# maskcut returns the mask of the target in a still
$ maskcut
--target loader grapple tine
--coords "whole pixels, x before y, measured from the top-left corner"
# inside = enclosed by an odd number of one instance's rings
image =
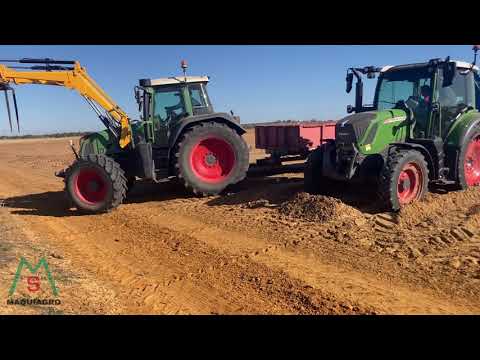
[[[4,90],[6,104],[8,116],[10,128],[11,132],[13,132],[12,122],[11,115],[10,107],[9,102],[7,91],[7,89]]]
[[[15,113],[17,122],[17,126],[18,132],[20,132],[19,119],[18,109],[16,97],[15,91],[12,87],[12,94],[14,106]]]

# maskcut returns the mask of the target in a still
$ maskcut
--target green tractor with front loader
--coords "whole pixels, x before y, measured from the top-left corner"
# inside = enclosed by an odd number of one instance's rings
[[[83,212],[92,213],[108,211],[121,204],[134,184],[137,178],[159,182],[175,178],[181,182],[187,189],[199,196],[215,195],[220,193],[228,186],[239,182],[245,178],[249,165],[249,154],[248,147],[242,136],[246,132],[239,123],[239,118],[231,113],[221,113],[215,112],[207,92],[208,76],[184,76],[156,79],[141,79],[135,88],[134,93],[141,115],[140,120],[131,121],[132,145],[127,150],[121,149],[117,140],[108,129],[81,138],[77,161],[60,175],[65,178],[66,190],[75,206]],[[187,65],[182,61],[184,71]]]
[[[388,210],[399,211],[403,206],[423,198],[430,185],[434,184],[452,189],[463,189],[480,185],[480,82],[479,69],[475,66],[478,49],[476,45],[474,63],[436,59],[423,63],[396,66],[353,68],[348,69],[346,80],[347,93],[351,92],[355,78],[356,97],[355,106],[347,106],[347,112],[352,114],[336,122],[335,139],[321,146],[311,153],[307,161],[304,172],[305,190],[311,194],[327,193],[330,186],[336,181],[347,182],[372,183],[377,186],[379,195]],[[378,75],[373,105],[363,105],[363,75],[372,80]]]
[[[55,174],[64,179],[66,192],[72,204],[80,211],[86,213],[98,213],[112,210],[122,203],[137,179],[143,179],[159,182],[174,178],[179,179],[189,190],[198,195],[213,195],[221,193],[227,186],[237,183],[245,178],[249,165],[249,153],[247,145],[242,136],[245,132],[238,117],[230,113],[215,112],[206,89],[209,78],[205,76],[186,76],[187,63],[182,61],[183,76],[156,79],[141,79],[134,91],[141,115],[139,120],[131,120],[127,115],[99,85],[94,81],[77,61],[68,60],[38,59],[25,58],[16,60],[0,60],[0,91],[4,91],[11,130],[12,121],[9,97],[13,98],[18,130],[20,130],[15,90],[11,85],[31,84],[61,86],[77,91],[94,110],[105,127],[103,131],[92,133],[81,138],[78,150],[71,144],[76,160],[71,166]],[[1,63],[22,64],[6,66]]]

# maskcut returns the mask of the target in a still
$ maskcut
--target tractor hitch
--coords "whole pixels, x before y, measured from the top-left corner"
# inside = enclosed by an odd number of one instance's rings
[[[54,173],[56,177],[65,178],[66,176],[66,169],[63,169]]]
[[[65,178],[66,176],[66,172],[67,168],[63,169],[54,173],[56,177]],[[70,140],[70,147],[76,158],[78,161],[79,157],[78,153],[76,150],[73,143],[73,140]]]

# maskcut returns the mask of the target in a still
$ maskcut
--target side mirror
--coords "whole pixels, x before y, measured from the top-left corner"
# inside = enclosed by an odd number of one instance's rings
[[[349,93],[350,93],[352,89],[353,79],[353,73],[348,73],[346,79],[346,92]]]
[[[139,101],[140,96],[138,88],[135,88],[134,90],[134,94],[137,104]]]
[[[443,70],[443,82],[442,87],[448,87],[452,85],[455,78],[457,74],[457,70],[456,63],[454,62],[448,62],[444,65]]]
[[[138,107],[138,111],[140,112],[142,111],[144,94],[145,96],[144,90],[140,87],[135,87],[134,89],[134,93],[135,99],[137,103]]]
[[[355,109],[354,108],[352,105],[348,105],[347,108],[347,113],[349,114],[353,113]]]

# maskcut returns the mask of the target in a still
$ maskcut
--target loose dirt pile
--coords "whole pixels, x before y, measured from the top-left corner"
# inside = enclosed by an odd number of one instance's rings
[[[433,225],[444,222],[446,218],[453,217],[468,218],[480,212],[480,208],[478,204],[480,201],[480,194],[478,190],[474,188],[463,191],[451,192],[447,195],[443,194],[428,193],[424,200],[410,205],[410,206],[403,208],[397,216],[400,224],[404,226],[415,226],[421,223],[426,223]],[[479,226],[480,223],[476,223],[475,226]]]
[[[296,194],[294,198],[283,203],[278,207],[281,214],[301,219],[307,221],[321,223],[342,218],[349,218],[353,219],[362,216],[359,211],[343,203],[341,200],[334,198],[321,195],[311,195],[302,191],[301,193]]]

